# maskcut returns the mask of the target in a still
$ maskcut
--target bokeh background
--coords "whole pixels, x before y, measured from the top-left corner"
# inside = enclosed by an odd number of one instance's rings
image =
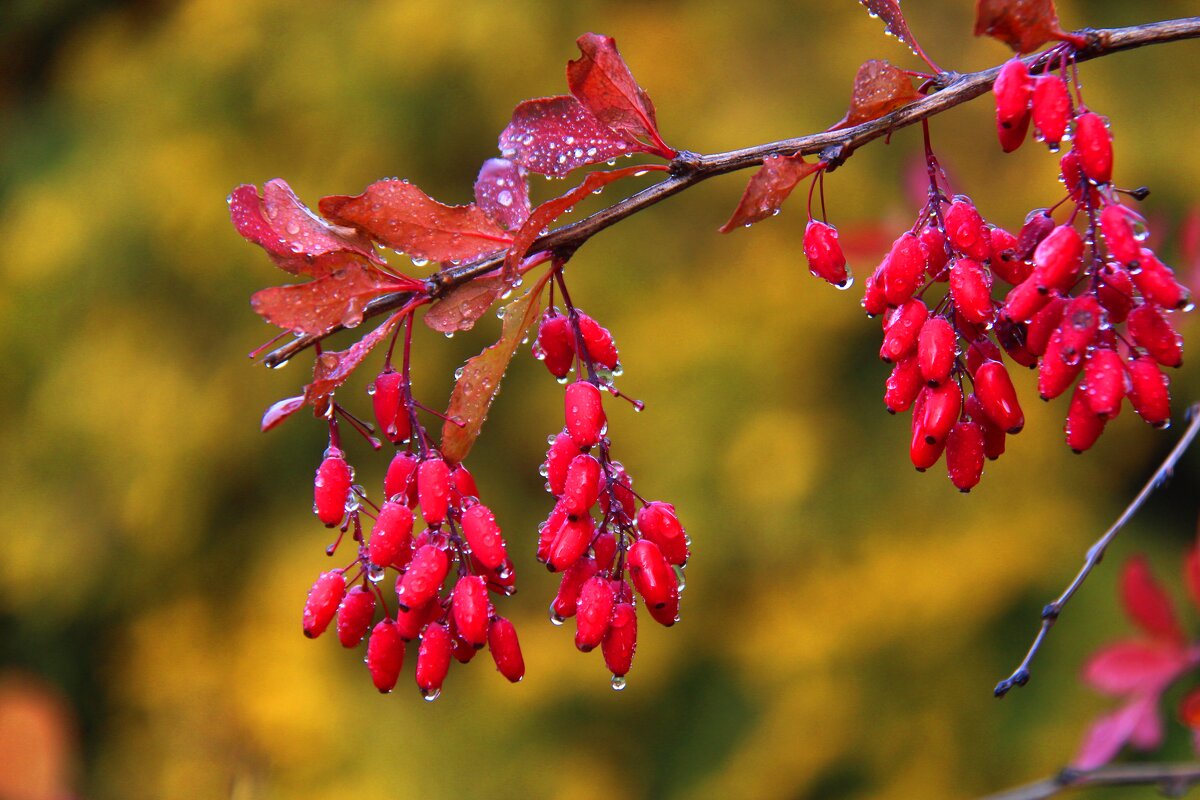
[[[357,653],[300,636],[300,609],[330,536],[310,515],[312,473],[324,445],[322,426],[301,416],[266,436],[257,432],[261,410],[305,383],[306,365],[268,372],[244,356],[273,333],[248,310],[249,293],[287,278],[232,230],[223,199],[235,185],[283,176],[312,205],[322,194],[355,193],[380,176],[405,175],[445,202],[467,202],[474,175],[519,100],[564,91],[563,68],[581,31],[610,33],[657,104],[664,137],[675,146],[708,153],[821,129],[841,116],[856,66],[872,56],[919,67],[855,2],[403,2],[288,3],[275,0],[8,0],[0,10],[0,380],[0,798],[454,798],[963,797],[1047,775],[1071,759],[1088,721],[1111,705],[1077,683],[1085,654],[1129,629],[1114,600],[1115,565],[1134,551],[1147,552],[1178,596],[1180,555],[1196,534],[1198,452],[1132,524],[1056,630],[1028,687],[997,703],[990,688],[1023,654],[1041,609],[1175,441],[1125,412],[1090,454],[1074,457],[1060,441],[1066,402],[1026,402],[1028,426],[970,496],[959,495],[938,470],[919,476],[907,462],[907,422],[883,413],[877,323],[864,321],[856,299],[809,278],[801,255],[802,199],[751,231],[715,233],[739,198],[745,175],[714,180],[601,234],[570,265],[578,303],[616,333],[626,368],[622,388],[648,403],[646,414],[612,413],[614,446],[644,494],[676,502],[695,542],[681,624],[668,631],[646,623],[627,690],[613,693],[599,655],[582,656],[544,611],[557,583],[531,560],[535,526],[550,508],[536,469],[561,412],[559,388],[528,355],[513,366],[470,464],[518,555],[519,593],[503,605],[519,626],[529,674],[510,687],[484,657],[452,671],[441,700],[422,703],[407,672],[394,696],[376,694]],[[1114,120],[1119,182],[1154,188],[1146,205],[1168,261],[1188,271],[1175,235],[1197,206],[1200,45],[1183,43],[1115,56],[1082,67],[1087,102]],[[1055,160],[1036,145],[1002,157],[986,98],[935,120],[934,143],[957,183],[992,221],[1015,228],[1029,209],[1056,201]],[[916,211],[908,176],[920,134],[907,129],[865,149],[826,181],[829,206],[862,276]],[[912,2],[911,26],[941,65],[965,72],[1007,59],[1001,44],[972,38],[970,2]],[[453,369],[499,332],[490,315],[469,335],[417,334],[416,387],[430,406],[445,403]],[[1062,3],[1067,27],[1123,25],[1195,12],[1190,1]],[[1200,399],[1200,376],[1190,363],[1173,376],[1177,410]],[[379,482],[388,458],[359,447],[351,456],[368,487]],[[1163,758],[1188,757],[1187,733],[1174,722]]]

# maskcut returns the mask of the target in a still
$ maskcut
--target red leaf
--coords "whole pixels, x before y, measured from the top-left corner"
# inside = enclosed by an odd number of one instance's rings
[[[1195,688],[1190,691],[1181,699],[1178,712],[1181,722],[1194,729],[1200,729],[1200,688]]]
[[[652,146],[652,151],[666,158],[673,158],[677,154],[663,142],[658,132],[653,103],[643,89],[639,86],[617,50],[615,41],[610,37],[587,32],[576,40],[582,56],[567,63],[567,75],[570,91],[600,122],[619,134],[641,139]]]
[[[1136,556],[1125,563],[1120,579],[1120,592],[1125,609],[1131,620],[1150,636],[1181,642],[1184,637],[1177,621],[1172,601],[1154,577],[1144,557]]]
[[[332,225],[321,219],[299,201],[286,182],[281,179],[274,179],[265,183],[262,196],[254,185],[240,185],[227,198],[232,222],[239,233],[248,240],[264,248],[275,263],[285,271],[318,277],[340,267],[350,256],[384,264],[369,242],[353,229]]]
[[[750,179],[739,203],[732,216],[720,229],[723,234],[742,226],[747,226],[776,214],[797,184],[806,177],[822,168],[820,162],[812,164],[805,162],[801,154],[791,156],[769,156],[765,158],[762,166]]]
[[[1196,607],[1200,609],[1200,541],[1191,547],[1185,554],[1184,567],[1184,573],[1185,583],[1190,597]]]
[[[519,228],[528,217],[531,209],[526,176],[523,169],[507,159],[490,159],[484,163],[474,185],[476,204],[494,221],[506,229],[513,230]]]
[[[1172,644],[1138,641],[1120,641],[1107,646],[1093,654],[1085,664],[1082,677],[1085,683],[1100,692],[1113,695],[1121,695],[1139,691],[1161,692],[1178,674],[1191,666],[1186,650]]]
[[[264,413],[260,427],[263,432],[273,429],[305,405],[306,400],[305,395],[294,397],[286,398],[275,403]]]
[[[1048,41],[1069,38],[1060,27],[1053,0],[977,0],[976,19],[974,34],[978,36],[986,34],[1005,42],[1015,51],[1022,54],[1032,52]]]
[[[1158,695],[1137,696],[1131,702],[1112,713],[1096,720],[1089,730],[1079,752],[1071,764],[1075,769],[1086,770],[1097,768],[1111,761],[1139,728],[1147,727],[1146,716],[1157,716]]]
[[[886,31],[908,47],[914,54],[918,54],[918,47],[900,8],[900,0],[860,0],[872,17],[877,17],[884,22]]]
[[[483,316],[499,296],[503,293],[504,281],[498,276],[477,279],[457,287],[432,305],[423,318],[426,325],[438,332],[447,333],[469,330],[477,320]]]
[[[323,216],[360,229],[374,239],[411,257],[441,262],[466,260],[507,247],[513,239],[474,204],[447,206],[433,200],[409,181],[392,179],[374,182],[359,196],[328,196],[320,201],[319,207]]]
[[[253,310],[269,322],[283,329],[303,334],[323,334],[338,325],[351,328],[361,323],[364,307],[372,298],[389,292],[421,288],[421,283],[413,280],[400,281],[361,263],[349,262],[343,268],[303,284],[268,288],[255,293],[250,300]]]
[[[885,60],[869,60],[860,67],[855,78],[849,110],[843,119],[829,129],[836,130],[855,126],[884,116],[920,98],[913,86],[911,80],[905,73]]]
[[[446,422],[443,427],[441,448],[443,456],[449,461],[460,462],[466,457],[478,436],[507,367],[540,310],[538,300],[553,271],[548,270],[531,289],[505,308],[504,320],[500,339],[467,362],[454,387],[447,410],[447,417],[460,423]]]
[[[405,308],[390,317],[384,322],[353,345],[344,351],[327,351],[318,356],[314,364],[313,381],[305,386],[305,402],[317,405],[350,377],[354,369],[358,367],[375,346],[392,333],[393,329],[407,314],[411,313],[411,308]]]
[[[574,97],[567,95],[525,101],[516,107],[509,125],[502,132],[499,139],[501,153],[527,169],[539,174],[560,177],[579,167],[598,163],[636,152],[650,152],[649,148],[634,139],[606,127]]]

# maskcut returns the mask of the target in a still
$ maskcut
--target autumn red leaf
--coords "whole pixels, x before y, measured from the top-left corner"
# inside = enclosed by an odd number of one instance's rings
[[[720,229],[723,234],[740,227],[747,226],[776,214],[798,183],[821,168],[823,164],[805,162],[801,154],[791,156],[769,156],[764,159],[762,167],[751,177],[740,201],[732,216]]]
[[[305,405],[306,399],[304,395],[284,399],[276,402],[264,413],[260,426],[262,432],[269,431],[281,423]]]
[[[1161,719],[1157,710],[1158,695],[1154,694],[1136,696],[1127,704],[1115,711],[1098,719],[1091,727],[1079,752],[1072,763],[1072,767],[1081,770],[1095,769],[1111,761],[1125,744],[1136,738],[1142,749],[1151,749],[1156,746],[1155,738],[1161,738]]]
[[[466,457],[478,436],[507,367],[540,310],[538,300],[552,272],[548,270],[525,294],[505,307],[504,322],[499,340],[468,361],[456,383],[450,399],[446,415],[450,420],[443,425],[441,449],[443,456],[449,461],[460,462]]]
[[[501,277],[494,276],[479,278],[456,287],[432,305],[423,317],[425,324],[437,332],[451,333],[470,329],[477,320],[483,316],[504,291],[504,283]]]
[[[240,185],[227,198],[232,222],[239,233],[248,240],[262,247],[279,267],[290,273],[318,277],[340,267],[350,258],[383,264],[369,241],[353,228],[332,225],[319,217],[304,205],[283,179],[272,179],[265,184],[261,196],[255,185]]]
[[[850,105],[845,117],[829,129],[837,130],[855,126],[884,116],[920,98],[907,74],[885,60],[869,60],[860,67],[855,78]]]
[[[409,278],[401,280],[358,262],[348,262],[340,269],[303,284],[267,288],[255,293],[250,300],[253,310],[272,324],[295,333],[321,335],[340,325],[347,328],[357,326],[362,320],[365,306],[373,298],[389,292],[420,289],[422,284]]]
[[[379,343],[385,339],[412,309],[412,304],[391,316],[380,325],[344,351],[327,351],[320,354],[315,361],[312,382],[305,386],[304,394],[305,402],[316,405],[329,395],[350,377],[353,372]]]
[[[593,33],[585,33],[576,40],[582,56],[567,63],[567,77],[570,91],[601,123],[617,133],[640,139],[651,146],[653,152],[669,159],[677,154],[665,144],[658,133],[654,106],[648,95],[638,84],[617,49],[613,38]]]
[[[1078,38],[1064,32],[1060,26],[1053,0],[978,0],[976,9],[975,36],[988,35],[1007,43],[1014,51],[1022,54],[1032,52],[1047,42],[1065,39],[1073,42]]]
[[[493,158],[486,161],[482,167],[474,185],[474,193],[477,206],[495,222],[505,229],[514,230],[520,227],[528,217],[531,209],[526,175],[521,167],[509,160]]]
[[[1121,597],[1126,611],[1130,618],[1149,635],[1175,641],[1182,641],[1183,635],[1170,598],[1151,572],[1145,557],[1137,556],[1129,560],[1124,566],[1120,580]]]
[[[915,54],[919,53],[918,45],[909,28],[901,9],[899,0],[859,0],[866,7],[870,15],[878,18],[884,22],[886,32],[894,36]]]
[[[602,123],[573,96],[565,95],[526,101],[517,106],[509,124],[500,135],[499,147],[502,154],[523,167],[538,174],[561,177],[577,168],[606,161],[637,152],[651,152],[650,148],[630,136],[613,131]]]
[[[405,180],[391,180],[374,182],[359,196],[327,196],[318,203],[321,213],[331,220],[359,229],[376,241],[415,258],[441,262],[469,260],[483,254],[503,249],[511,243],[512,237],[475,204],[447,206],[432,199],[416,186]]]
[[[1123,695],[1156,687],[1165,687],[1172,679],[1189,666],[1189,656],[1183,648],[1174,643],[1155,640],[1130,640],[1115,642],[1094,653],[1085,665],[1083,672],[1083,681],[1101,693],[1113,695]]]

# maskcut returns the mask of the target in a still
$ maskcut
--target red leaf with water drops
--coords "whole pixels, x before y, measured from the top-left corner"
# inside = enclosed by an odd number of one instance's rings
[[[1136,556],[1125,563],[1120,578],[1120,592],[1125,609],[1131,620],[1150,636],[1173,641],[1182,641],[1184,637],[1176,617],[1172,601],[1153,575],[1145,558],[1141,556]]]
[[[360,263],[351,263],[345,267],[304,284],[268,288],[255,293],[251,299],[252,309],[270,323],[294,333],[320,335],[337,326],[354,327],[362,321],[365,306],[372,299],[388,292],[419,289],[422,284],[412,279],[399,280]]]
[[[315,360],[313,374],[313,381],[305,386],[304,401],[317,405],[350,377],[353,372],[373,349],[390,334],[401,320],[411,312],[411,308],[405,308],[390,317],[380,325],[346,350],[322,352]]]
[[[869,60],[860,67],[855,77],[850,106],[845,117],[828,130],[837,130],[855,126],[884,116],[920,98],[908,75],[885,60]]]
[[[1138,691],[1162,691],[1173,679],[1190,666],[1189,658],[1185,649],[1174,644],[1157,641],[1120,641],[1107,646],[1094,653],[1085,664],[1083,671],[1083,681],[1100,692],[1112,695],[1123,695]]]
[[[635,152],[651,152],[649,148],[633,138],[609,129],[574,97],[566,95],[525,101],[517,106],[509,124],[500,135],[499,146],[502,154],[532,172],[561,178],[576,168],[606,161]]]
[[[457,379],[446,412],[447,417],[460,423],[446,422],[443,427],[441,450],[445,459],[459,463],[466,457],[478,436],[507,367],[540,310],[538,300],[552,273],[549,269],[525,294],[505,307],[501,338],[467,362]]]
[[[978,0],[976,11],[975,36],[988,35],[1007,43],[1014,51],[1022,54],[1032,52],[1048,41],[1070,38],[1060,27],[1053,0]]]
[[[442,262],[468,260],[483,254],[503,249],[511,243],[512,237],[475,204],[448,206],[433,200],[409,181],[392,179],[374,182],[362,194],[355,196],[328,196],[320,201],[319,207],[323,215],[338,222],[358,228],[375,240],[415,258]]]
[[[327,274],[352,260],[365,260],[383,264],[368,240],[355,229],[333,225],[320,218],[304,205],[283,179],[274,179],[265,183],[261,197],[254,185],[240,185],[228,197],[231,219],[238,232],[246,239],[264,248],[278,266],[288,272],[316,277]]]
[[[474,186],[474,193],[477,206],[502,227],[511,230],[517,229],[528,217],[531,209],[526,175],[521,167],[506,159],[489,159],[483,164]]]
[[[423,317],[424,323],[435,331],[446,333],[469,330],[478,319],[482,317],[503,292],[504,282],[499,276],[491,276],[477,279],[457,287],[433,304]]]
[[[762,166],[750,179],[736,209],[730,219],[720,228],[720,232],[727,233],[741,226],[748,226],[776,214],[798,183],[821,168],[822,162],[812,163],[805,162],[801,154],[791,156],[769,156],[765,158]]]
[[[651,145],[652,151],[666,158],[673,158],[676,153],[663,142],[658,132],[654,106],[648,95],[638,84],[616,48],[614,38],[593,33],[585,33],[576,42],[582,54],[579,58],[568,62],[567,75],[570,91],[601,123],[619,134],[642,140]]]
[[[860,0],[861,4],[866,7],[871,16],[879,18],[884,22],[886,32],[894,36],[911,50],[914,54],[918,54],[918,48],[915,40],[902,13],[899,0]]]
[[[275,403],[264,413],[260,427],[261,431],[265,432],[272,429],[281,423],[305,405],[306,398],[302,395],[294,397],[286,398]]]

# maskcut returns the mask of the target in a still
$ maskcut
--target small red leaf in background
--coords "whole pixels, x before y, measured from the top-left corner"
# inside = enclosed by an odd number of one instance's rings
[[[1023,54],[1031,52],[1049,41],[1062,39],[1068,35],[1060,27],[1053,0],[978,0],[976,11],[975,36],[988,35],[1007,43],[1015,52]]]
[[[466,457],[478,436],[505,372],[526,333],[539,314],[539,297],[553,272],[548,270],[526,293],[506,307],[500,339],[467,362],[457,380],[448,405],[447,417],[460,423],[446,422],[443,427],[441,447],[443,456],[449,461],[460,462]]]
[[[1194,605],[1200,609],[1200,544],[1195,544],[1185,553],[1184,571],[1185,584],[1189,595]]]
[[[1123,695],[1138,691],[1160,691],[1181,672],[1191,666],[1186,650],[1171,643],[1139,641],[1123,641],[1106,646],[1092,655],[1083,668],[1083,681],[1098,691],[1112,695]]]
[[[260,426],[262,433],[270,430],[277,426],[305,405],[306,399],[304,395],[286,398],[275,403],[264,413]]]
[[[474,186],[476,205],[494,221],[506,229],[515,230],[528,218],[531,208],[526,177],[521,167],[506,159],[489,159],[483,164]]]
[[[1081,748],[1071,765],[1075,769],[1088,770],[1102,766],[1110,761],[1131,738],[1135,731],[1146,726],[1145,716],[1157,716],[1157,694],[1135,697],[1131,702],[1108,715],[1103,716],[1094,722],[1088,732]]]
[[[633,138],[609,129],[575,98],[568,95],[524,101],[515,108],[509,124],[500,135],[499,146],[501,153],[532,172],[561,178],[576,168],[606,161],[635,152],[649,152],[648,148]]]
[[[916,92],[908,75],[885,60],[869,60],[860,67],[855,78],[849,110],[843,119],[829,129],[836,130],[855,126],[884,116],[918,99],[920,95]]]
[[[350,262],[343,268],[303,284],[267,288],[255,293],[251,299],[252,309],[271,324],[296,333],[320,335],[337,326],[354,327],[361,322],[365,305],[373,298],[389,292],[421,288],[421,283],[413,280],[401,281],[360,263]]]
[[[1136,556],[1125,563],[1120,578],[1120,592],[1125,609],[1131,620],[1149,635],[1174,641],[1183,641],[1183,633],[1176,618],[1172,601],[1153,575],[1145,558],[1141,556]]]
[[[352,373],[381,341],[391,334],[396,325],[411,311],[409,307],[390,316],[387,320],[350,347],[343,351],[325,351],[314,360],[313,381],[305,386],[305,402],[315,405],[319,403],[349,378]]]
[[[1181,699],[1179,706],[1179,716],[1181,721],[1186,725],[1193,728],[1200,728],[1200,687],[1192,690]]]
[[[264,248],[279,267],[293,274],[321,276],[340,266],[349,254],[383,265],[371,244],[354,229],[333,225],[321,219],[305,206],[282,179],[274,179],[265,183],[261,197],[255,185],[241,185],[228,196],[231,219],[238,232],[246,239]]]
[[[372,184],[358,196],[328,196],[320,201],[319,207],[323,215],[340,223],[358,228],[377,241],[416,258],[442,262],[468,260],[483,254],[503,249],[511,242],[511,237],[475,204],[448,206],[433,200],[417,187],[405,180],[383,180]]]
[[[663,142],[658,132],[654,106],[648,95],[637,83],[618,51],[613,38],[593,33],[585,33],[576,40],[582,56],[567,63],[567,75],[570,91],[601,123],[619,134],[641,139],[652,146],[654,152],[666,158],[672,158],[677,154]]]
[[[918,50],[916,42],[901,11],[899,0],[860,0],[861,4],[866,7],[871,16],[879,18],[884,22],[886,32],[894,36],[905,45],[916,55]]]
[[[504,282],[499,276],[491,276],[477,279],[457,287],[433,304],[423,317],[425,324],[437,332],[446,333],[469,330],[478,319],[482,317],[503,292]]]
[[[820,163],[807,163],[800,154],[792,156],[769,156],[765,158],[762,166],[750,179],[739,203],[730,219],[720,228],[720,232],[727,233],[741,226],[747,226],[776,214],[797,184],[806,177],[820,169]]]

